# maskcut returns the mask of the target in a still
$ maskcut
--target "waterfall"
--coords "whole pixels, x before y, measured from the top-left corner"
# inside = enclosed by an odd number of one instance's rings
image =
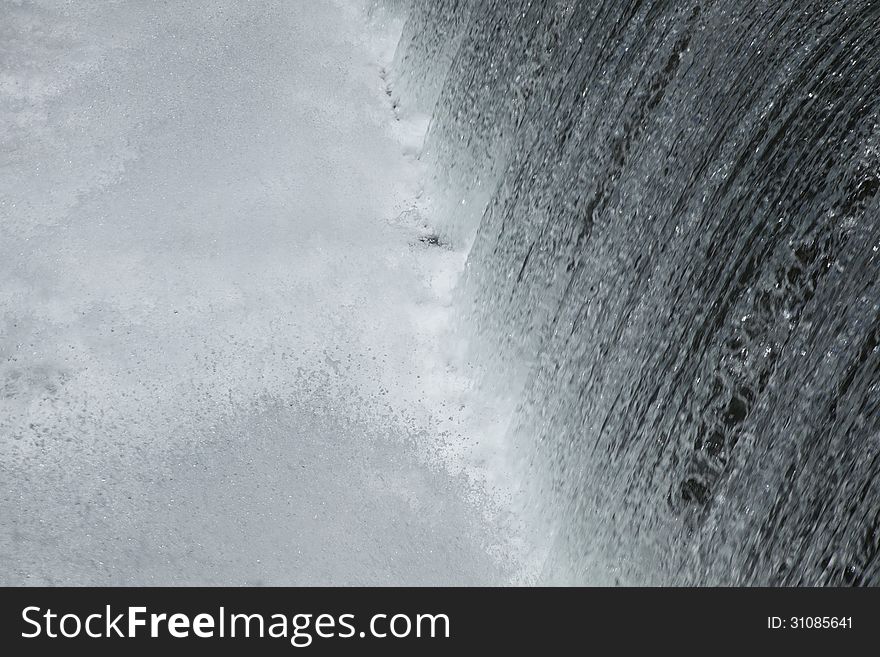
[[[862,585],[880,584],[880,128],[880,3],[871,0],[783,2],[774,0],[696,1],[595,0],[412,0],[390,78],[402,104],[432,116],[422,158],[432,167],[442,239],[471,248],[458,297],[475,339],[491,347],[493,363],[522,385],[509,439],[528,464],[529,483],[556,532],[544,570],[544,581],[668,584]]]

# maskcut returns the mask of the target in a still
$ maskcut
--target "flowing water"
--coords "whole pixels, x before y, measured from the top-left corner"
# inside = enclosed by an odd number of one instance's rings
[[[871,585],[880,582],[880,3],[873,1],[436,0],[146,3],[1,0],[0,34],[0,583],[488,584],[493,583]]]
[[[473,351],[519,398],[508,441],[524,465],[533,502],[544,511],[552,537],[543,573],[548,582],[859,585],[880,583],[880,316],[880,3],[869,1],[570,1],[416,0],[394,59],[400,97],[432,116],[423,159],[435,170],[433,189],[445,239],[470,249],[459,300],[479,346]]]

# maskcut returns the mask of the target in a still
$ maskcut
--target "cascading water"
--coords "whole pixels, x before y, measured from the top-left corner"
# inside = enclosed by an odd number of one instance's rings
[[[788,3],[766,0],[727,2],[414,0],[397,53],[391,81],[403,104],[433,114],[423,156],[435,169],[443,240],[472,246],[459,292],[477,339],[492,345],[494,369],[523,385],[509,439],[526,461],[542,512],[557,532],[544,568],[545,582],[868,585],[880,583],[880,128],[880,3],[869,0]]]

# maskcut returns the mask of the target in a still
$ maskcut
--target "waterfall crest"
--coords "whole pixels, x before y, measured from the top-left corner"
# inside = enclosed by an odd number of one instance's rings
[[[450,240],[472,244],[460,292],[474,331],[497,347],[500,361],[524,369],[524,388],[510,438],[524,452],[545,513],[554,519],[558,534],[545,570],[546,581],[627,583],[864,585],[880,583],[880,136],[880,4],[872,1],[782,3],[770,0],[727,2],[415,0],[411,5],[393,69],[395,93],[433,117],[424,150],[447,197],[441,228]]]

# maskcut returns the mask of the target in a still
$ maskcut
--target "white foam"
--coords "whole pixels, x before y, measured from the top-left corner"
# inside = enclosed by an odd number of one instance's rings
[[[508,581],[515,573],[498,498],[484,492],[496,486],[487,460],[503,430],[503,406],[475,395],[469,373],[453,359],[451,295],[464,255],[431,243],[431,212],[420,191],[424,174],[418,156],[427,122],[394,109],[380,72],[390,61],[400,24],[391,18],[367,32],[360,10],[347,4],[228,1],[204,11],[181,4],[99,3],[68,12],[54,3],[3,3],[0,22],[11,33],[0,73],[0,112],[6,126],[0,184],[0,328],[2,491],[0,525],[0,581],[67,583],[480,583]]]

